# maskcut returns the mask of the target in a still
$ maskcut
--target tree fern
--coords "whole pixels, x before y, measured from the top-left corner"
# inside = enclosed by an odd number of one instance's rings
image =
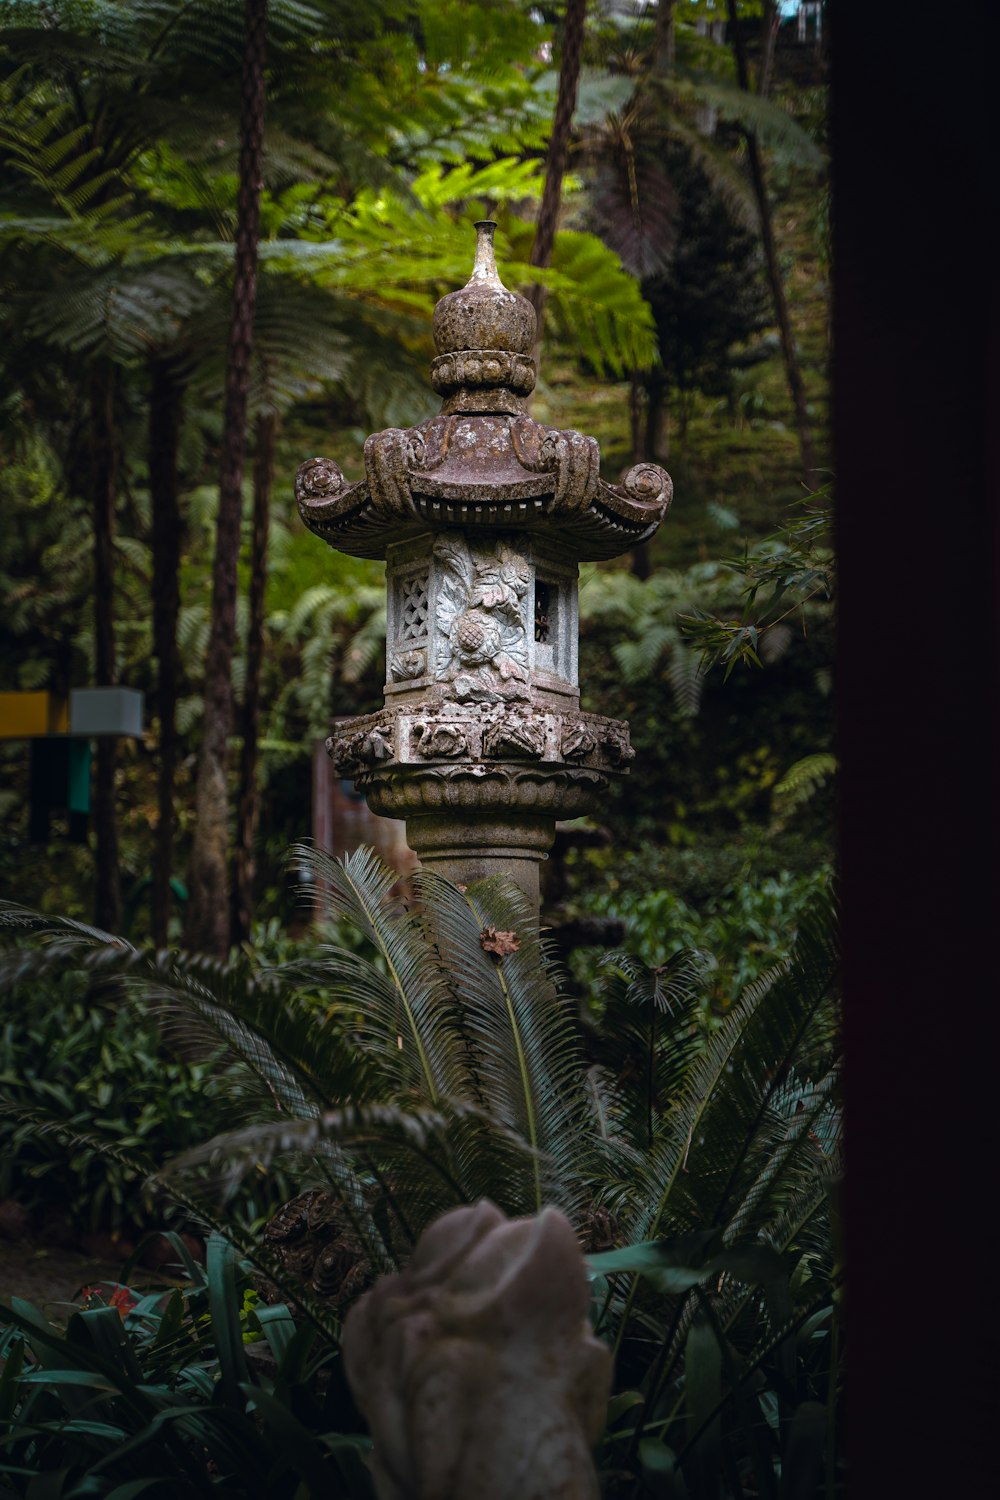
[[[682,632],[682,622],[696,613],[737,598],[735,584],[717,565],[698,564],[683,573],[660,568],[647,580],[641,582],[629,573],[604,573],[592,578],[581,592],[581,610],[585,623],[608,621],[623,629],[625,637],[614,642],[611,650],[626,682],[643,682],[663,674],[671,689],[676,707],[683,716],[693,717],[699,710],[707,666],[700,653],[689,647]]]

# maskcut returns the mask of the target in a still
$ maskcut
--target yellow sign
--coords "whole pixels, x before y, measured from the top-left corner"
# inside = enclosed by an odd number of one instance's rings
[[[41,737],[51,734],[67,734],[69,726],[67,700],[46,691],[29,692],[0,692],[0,739],[15,739]]]

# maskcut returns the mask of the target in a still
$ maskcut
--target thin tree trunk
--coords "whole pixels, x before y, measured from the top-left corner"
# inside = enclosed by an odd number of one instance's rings
[[[630,381],[629,404],[631,448],[633,466],[642,461],[646,457],[644,441],[644,432],[645,398],[646,394],[644,382],[637,372],[633,372]]]
[[[240,785],[236,847],[232,941],[236,945],[249,939],[254,909],[254,880],[256,872],[255,840],[259,821],[260,793],[258,778],[258,743],[260,719],[270,509],[277,417],[270,412],[261,414],[257,419],[254,473],[253,523],[249,596],[249,614],[246,653],[246,679],[243,716],[243,740],[240,761]]]
[[[228,951],[230,909],[227,864],[229,836],[228,742],[233,724],[232,661],[235,638],[247,401],[256,292],[263,157],[264,81],[267,0],[245,0],[246,25],[241,94],[239,182],[234,298],[227,354],[220,490],[213,581],[211,630],[206,657],[202,739],[196,787],[196,818],[185,936],[186,946],[222,957]]]
[[[666,391],[658,371],[653,371],[641,379],[635,372],[632,377],[631,393],[632,445],[634,462],[658,458],[657,445]],[[655,84],[672,69],[675,61],[675,31],[674,0],[660,0],[656,14],[651,78],[644,79],[640,89],[651,95],[650,82]],[[648,578],[652,570],[649,542],[644,542],[632,550],[631,573],[642,581]],[[646,397],[644,414],[639,394],[642,388]]]
[[[153,578],[152,583],[153,648],[157,661],[157,713],[159,724],[158,820],[155,839],[151,895],[152,936],[157,947],[166,947],[169,935],[170,883],[172,873],[175,818],[173,791],[177,757],[176,708],[179,684],[179,661],[177,631],[180,601],[179,580],[182,534],[177,467],[178,444],[183,402],[183,386],[170,360],[157,357],[151,363],[148,466],[152,509]]]
[[[762,11],[761,62],[758,80],[758,94],[763,98],[769,97],[776,43],[780,22],[780,14],[773,0],[763,0]]]
[[[657,9],[654,40],[654,70],[659,71],[667,71],[673,66],[675,59],[675,35],[674,0],[661,0]]]
[[[655,370],[647,383],[647,412],[644,447],[644,459],[658,463],[665,462],[669,456],[669,435],[668,382],[661,372]]]
[[[115,686],[117,679],[114,627],[114,544],[117,461],[114,442],[114,371],[109,362],[101,361],[95,369],[91,382],[92,486],[94,545],[94,573],[95,685]],[[118,829],[115,784],[117,742],[113,736],[101,736],[96,743],[95,806],[95,925],[114,933],[121,925],[121,902]]]
[[[576,107],[587,0],[567,0],[556,106],[547,157],[544,187],[529,264],[544,269],[550,265],[560,207],[562,182],[565,172],[573,117]],[[537,362],[541,341],[546,289],[536,283],[527,293],[537,314],[535,357]]]
[[[795,413],[804,481],[811,490],[818,485],[818,477],[810,424],[806,408],[805,391],[797,355],[780,268],[765,180],[763,162],[756,136],[752,130],[744,129],[753,187],[758,210],[767,271],[783,352],[787,379]],[[727,0],[730,35],[737,65],[738,82],[741,89],[750,93],[749,78],[745,45],[739,29],[736,0]]]

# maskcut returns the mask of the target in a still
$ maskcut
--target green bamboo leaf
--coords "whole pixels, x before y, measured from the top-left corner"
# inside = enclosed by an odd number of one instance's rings
[[[781,1479],[778,1494],[780,1500],[813,1500],[822,1470],[823,1457],[828,1435],[828,1414],[825,1405],[814,1401],[805,1401],[800,1404],[791,1418],[782,1455]]]
[[[8,1422],[14,1412],[17,1400],[18,1383],[24,1364],[26,1344],[23,1337],[13,1340],[8,1349],[0,1377],[0,1423]]]
[[[685,1467],[692,1487],[700,1500],[719,1495],[721,1483],[721,1418],[719,1414],[722,1385],[722,1352],[718,1339],[707,1318],[700,1312],[695,1316],[687,1336],[684,1360],[685,1382],[685,1402],[690,1432],[696,1435],[685,1455]]]
[[[254,1311],[254,1316],[266,1338],[271,1351],[279,1366],[283,1368],[286,1357],[298,1330],[294,1320],[285,1304],[278,1304],[270,1306],[258,1306]],[[315,1334],[315,1330],[309,1329],[310,1343]]]
[[[213,1337],[218,1355],[221,1387],[227,1404],[240,1411],[244,1404],[241,1395],[242,1386],[251,1382],[245,1353],[240,1316],[241,1300],[237,1288],[237,1255],[229,1242],[213,1230],[206,1245],[206,1264]]]

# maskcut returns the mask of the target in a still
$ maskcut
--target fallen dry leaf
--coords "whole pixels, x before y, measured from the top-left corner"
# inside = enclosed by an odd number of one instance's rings
[[[510,955],[519,951],[520,943],[514,931],[498,931],[492,927],[488,927],[481,932],[480,941],[483,950],[499,958]]]

